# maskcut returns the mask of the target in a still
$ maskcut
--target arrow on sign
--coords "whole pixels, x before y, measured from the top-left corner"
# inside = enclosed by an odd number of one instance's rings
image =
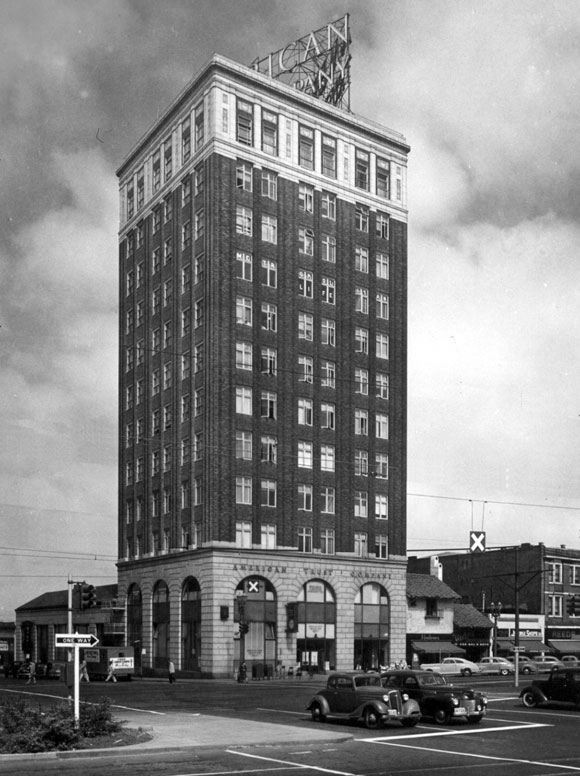
[[[62,647],[84,646],[93,647],[99,644],[99,639],[93,634],[64,634],[55,634],[55,648]]]
[[[480,532],[470,531],[470,552],[485,552],[485,541],[486,535],[484,531]]]

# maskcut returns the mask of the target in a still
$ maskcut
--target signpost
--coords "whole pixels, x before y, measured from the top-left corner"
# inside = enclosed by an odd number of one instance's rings
[[[70,648],[74,649],[74,670],[73,681],[74,703],[74,713],[75,725],[79,723],[80,712],[79,703],[79,649],[82,647],[92,648],[99,644],[99,639],[93,634],[65,633],[57,633],[55,636],[55,648]]]

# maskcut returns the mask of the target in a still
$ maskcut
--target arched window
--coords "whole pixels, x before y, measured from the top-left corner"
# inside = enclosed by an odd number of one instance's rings
[[[307,670],[326,670],[336,668],[336,601],[334,592],[330,585],[322,580],[314,579],[305,583],[298,596],[297,621],[297,663]]]
[[[200,670],[201,646],[201,590],[198,581],[192,577],[185,579],[182,589],[181,600],[181,668],[186,671],[196,671]]]
[[[276,660],[277,636],[276,628],[277,616],[276,590],[270,581],[262,577],[253,576],[246,578],[240,582],[235,592],[234,607],[234,620],[236,627],[236,643],[238,648],[236,659],[240,661],[245,660],[249,671],[253,677],[273,676]]]
[[[169,593],[168,585],[165,582],[160,580],[155,585],[153,590],[152,609],[153,647],[153,668],[167,668],[169,657],[170,622]]]
[[[362,668],[363,670],[378,669],[389,664],[390,607],[388,593],[384,587],[376,583],[368,583],[361,587],[355,598],[355,625],[354,642],[355,668]]]

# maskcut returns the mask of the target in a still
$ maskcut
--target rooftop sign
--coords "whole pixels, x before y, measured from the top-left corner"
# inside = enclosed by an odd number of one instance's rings
[[[350,55],[349,46],[351,41],[349,23],[349,14],[288,44],[283,48],[264,57],[255,59],[251,66],[257,71],[275,79],[279,79],[295,88],[331,104],[348,110],[350,106]]]

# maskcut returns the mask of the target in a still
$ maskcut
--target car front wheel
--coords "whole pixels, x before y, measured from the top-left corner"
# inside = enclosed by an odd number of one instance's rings
[[[538,705],[538,701],[536,697],[533,692],[527,690],[522,696],[522,702],[525,707],[530,708],[534,708]]]
[[[434,719],[436,723],[440,725],[447,724],[450,719],[450,715],[444,708],[440,708],[435,711],[434,715]]]
[[[314,703],[311,708],[311,714],[313,722],[324,722],[326,718],[325,714],[323,712],[321,705],[318,703]]]
[[[364,712],[363,719],[364,717],[364,723],[367,729],[377,729],[381,724],[381,718],[379,714],[372,708],[367,708]]]
[[[508,669],[501,669],[500,671],[500,675],[503,676],[507,676],[509,673]]]
[[[523,674],[530,674],[532,669],[527,666],[523,668],[522,671]]]
[[[468,677],[472,675],[472,673],[471,669],[467,668],[466,668],[461,671],[462,676],[467,677]]]

